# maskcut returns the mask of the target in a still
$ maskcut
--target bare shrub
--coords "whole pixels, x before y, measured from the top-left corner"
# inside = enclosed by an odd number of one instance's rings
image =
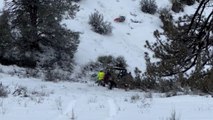
[[[152,92],[147,92],[144,94],[144,98],[153,98],[153,96]]]
[[[110,22],[104,21],[104,19],[103,14],[101,14],[97,11],[93,13],[89,16],[89,25],[93,26],[92,27],[92,30],[96,32],[97,33],[105,35],[108,34],[112,33],[112,27]]]
[[[12,94],[15,96],[28,97],[29,97],[29,96],[28,92],[27,87],[21,86],[17,86],[17,87]]]
[[[177,96],[177,91],[169,91],[171,92],[166,92],[165,95],[165,97],[170,97]]]
[[[151,14],[155,14],[157,10],[158,6],[156,4],[155,0],[141,0],[140,4],[141,8],[141,11],[147,13]]]
[[[40,70],[36,68],[37,69],[26,68],[26,75],[23,77],[31,77],[38,78],[42,76],[39,74],[41,74],[41,70]]]
[[[88,101],[88,103],[97,103],[97,96],[93,96],[95,97],[91,97]]]
[[[131,102],[135,102],[139,100],[140,100],[140,96],[138,94],[134,94],[136,95],[131,96]]]
[[[36,97],[40,97],[49,96],[50,93],[43,91],[39,91],[35,90],[31,92],[31,95]]]

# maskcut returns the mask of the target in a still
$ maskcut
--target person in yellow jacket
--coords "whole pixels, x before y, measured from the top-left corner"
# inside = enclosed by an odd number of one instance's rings
[[[100,70],[98,73],[97,77],[98,81],[97,80],[98,85],[106,86],[104,84],[104,78],[105,74],[103,70]]]

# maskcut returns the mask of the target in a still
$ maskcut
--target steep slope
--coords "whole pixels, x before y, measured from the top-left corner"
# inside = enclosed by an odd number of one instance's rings
[[[140,7],[139,0],[96,0],[83,0],[79,3],[80,5],[80,10],[77,14],[76,18],[73,20],[68,20],[64,21],[70,29],[82,32],[80,39],[80,44],[77,52],[75,56],[75,60],[78,65],[83,65],[88,62],[96,60],[97,57],[101,55],[112,55],[116,57],[118,56],[122,56],[126,59],[128,66],[129,64],[128,70],[133,71],[135,67],[140,67],[138,68],[144,70],[145,66],[144,56],[144,52],[147,51],[144,46],[146,40],[152,41],[154,40],[153,33],[154,30],[159,29],[161,22],[157,15],[152,15],[141,12]],[[99,11],[103,15],[105,20],[111,22],[113,27],[113,31],[111,35],[100,35],[92,31],[90,26],[88,25],[89,15],[95,12],[95,10]],[[159,8],[167,7],[171,6],[168,0],[156,1]],[[120,15],[126,16],[126,21],[123,23],[117,23],[113,20]],[[136,23],[132,22],[132,20],[140,22]]]
[[[127,62],[128,66],[128,70],[133,73],[135,66],[142,70],[145,70],[144,52],[149,50],[144,48],[145,40],[154,41],[155,39],[153,36],[153,31],[160,28],[162,24],[158,16],[158,14],[152,15],[141,12],[140,7],[140,0],[82,0],[78,3],[80,6],[80,10],[74,19],[70,19],[62,21],[72,30],[81,32],[80,38],[80,42],[77,53],[76,53],[74,58],[78,68],[86,64],[91,61],[95,61],[98,56],[104,55],[123,56]],[[89,16],[97,10],[104,15],[104,20],[112,23],[113,29],[112,34],[108,35],[101,35],[96,33],[91,30],[91,26],[88,25]],[[170,0],[156,0],[159,9],[164,8],[171,8]],[[183,13],[178,14],[174,14],[176,19],[181,15],[188,13],[192,14],[195,10],[197,5],[190,7],[186,7]],[[117,23],[113,20],[120,15],[127,17],[124,23]],[[3,0],[0,0],[0,8],[4,7],[3,6]],[[136,20],[138,23],[131,22]]]
[[[146,40],[151,41],[156,41],[153,35],[153,31],[157,29],[161,29],[162,22],[160,21],[158,13],[152,15],[144,13],[140,10],[140,0],[91,0],[82,0],[79,2],[80,10],[77,14],[76,18],[73,20],[66,20],[64,21],[70,29],[81,32],[80,43],[79,48],[78,46],[78,51],[75,55],[75,60],[78,66],[78,67],[88,63],[88,62],[96,60],[98,56],[103,55],[123,56],[127,62],[128,66],[128,70],[133,73],[135,67],[137,67],[144,72],[145,68],[144,51],[149,52],[144,46]],[[98,34],[92,31],[88,23],[90,14],[95,12],[97,9],[100,13],[104,15],[104,20],[111,22],[113,27],[113,31],[111,35],[106,35],[106,36]],[[173,12],[174,19],[179,19],[177,18],[186,14],[193,14],[198,6],[197,2],[194,6],[184,6],[184,11],[178,14]],[[157,5],[159,10],[163,8],[167,8],[170,9],[172,5],[170,0],[156,0]],[[125,23],[120,23],[114,22],[114,19],[121,15],[126,17]],[[134,23],[133,21],[137,21],[139,23]],[[206,10],[208,15],[208,11],[212,10]]]
[[[4,89],[9,92],[7,97],[0,97],[0,120],[84,120],[164,120],[174,119],[185,120],[213,120],[213,107],[212,96],[208,95],[201,96],[195,95],[182,95],[170,97],[165,97],[167,94],[151,93],[147,93],[139,91],[126,91],[119,89],[108,90],[108,88],[97,86],[90,82],[86,83],[60,82],[56,83],[52,82],[45,82],[39,79],[33,78],[23,78],[23,72],[25,76],[25,69],[12,66],[4,66],[0,65],[0,89]],[[161,23],[156,14],[154,16],[142,13],[139,9],[139,0],[82,0],[81,5],[81,11],[79,12],[74,20],[68,20],[64,21],[70,29],[82,32],[81,37],[81,42],[79,46],[78,51],[75,56],[75,60],[79,66],[96,59],[100,55],[112,55],[117,56],[121,55],[125,57],[129,65],[130,70],[137,66],[144,70],[143,52],[147,50],[143,48],[145,40],[154,40],[152,34],[153,30],[160,28]],[[114,28],[112,34],[107,36],[102,36],[93,32],[88,24],[88,17],[94,10],[95,8],[104,14],[106,20],[111,21]],[[127,19],[124,23],[114,23],[113,19],[120,15],[125,15]],[[168,0],[158,0],[158,5],[162,7],[164,6],[170,5]],[[143,23],[132,23],[131,19],[140,21]],[[194,11],[190,7],[186,7],[188,11]],[[0,8],[2,4],[3,0],[0,0]],[[176,17],[180,16],[176,13]]]

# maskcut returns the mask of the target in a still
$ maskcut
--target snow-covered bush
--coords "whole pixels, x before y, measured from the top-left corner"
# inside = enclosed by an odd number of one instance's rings
[[[116,57],[114,57],[110,55],[106,56],[99,56],[97,59],[97,61],[88,63],[88,64],[82,67],[82,72],[80,73],[85,74],[89,71],[97,72],[102,69],[102,70],[110,67],[122,67],[126,68],[127,66],[127,64],[124,58],[125,57],[120,56]]]
[[[32,99],[30,100],[37,100],[35,101],[40,102],[42,101],[36,99],[41,99],[42,97],[49,96],[50,93],[51,95],[53,91],[49,92],[51,91],[45,91],[44,87],[43,89],[44,86],[40,86],[42,87],[38,89],[32,89],[34,90],[29,89],[25,86],[19,85],[17,85],[12,93],[13,96],[24,97],[28,97]]]
[[[151,14],[155,14],[157,10],[158,7],[155,1],[156,0],[141,0],[140,4],[141,8],[141,11],[147,13]]]
[[[114,57],[110,55],[106,56],[99,56],[96,61],[91,62],[84,66],[82,66],[81,71],[76,77],[78,78],[76,79],[81,78],[87,76],[91,77],[92,80],[96,80],[96,76],[97,72],[101,70],[112,69],[113,67],[117,67],[119,66],[125,68],[127,67],[127,64],[125,60],[122,56]]]
[[[64,71],[60,69],[50,69],[52,70],[47,70],[45,73],[45,79],[44,77],[45,81],[46,81],[59,82],[57,81],[71,80],[70,75],[71,77],[71,73],[69,72]]]
[[[194,91],[198,90],[198,91],[206,93],[211,93],[212,95],[213,91],[213,70],[212,69],[208,71],[212,71],[210,72],[204,77],[200,78],[198,77],[204,74],[204,72],[202,73],[195,72],[190,74],[192,76],[194,76],[189,79],[188,83],[192,90]]]
[[[38,68],[34,69],[28,68],[26,68],[26,72],[24,76],[25,77],[30,78],[28,77],[39,78],[41,76],[42,76],[43,73],[41,72],[43,71]]]
[[[7,87],[3,86],[2,82],[1,84],[0,82],[0,97],[7,97],[8,95]]]
[[[139,95],[137,94],[133,95],[131,97],[131,102],[135,102],[141,99]]]
[[[96,32],[97,33],[105,35],[108,34],[112,33],[112,27],[110,22],[104,21],[104,18],[102,14],[101,14],[97,11],[93,13],[89,16],[89,25],[93,26],[92,27],[92,30]]]
[[[150,92],[145,92],[144,94],[144,98],[151,98],[149,99],[153,98],[153,94],[150,90]]]
[[[98,58],[98,62],[99,62],[104,66],[102,67],[107,68],[109,66],[114,66],[126,68],[127,66],[126,60],[125,60],[123,56],[120,56],[116,57],[116,58],[110,55],[108,56],[101,56]]]
[[[173,11],[177,13],[181,12],[182,10],[183,12],[183,5],[181,1],[179,0],[172,0],[172,9],[171,7],[172,11]]]

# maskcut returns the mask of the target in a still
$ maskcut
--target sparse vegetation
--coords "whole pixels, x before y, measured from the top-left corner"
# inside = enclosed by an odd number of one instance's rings
[[[108,5],[108,1],[94,0],[91,2],[84,0],[69,0],[78,5],[82,5],[77,19],[71,20],[66,20],[62,19],[68,12],[60,16],[54,17],[54,11],[48,12],[44,10],[37,15],[48,16],[53,20],[37,19],[39,24],[43,24],[36,27],[30,24],[29,19],[34,16],[29,15],[33,10],[26,13],[22,11],[22,14],[18,15],[11,14],[6,11],[0,11],[0,118],[4,120],[19,119],[29,119],[31,118],[39,120],[46,119],[71,120],[99,120],[103,119],[110,120],[116,119],[127,120],[136,119],[179,120],[184,118],[189,120],[198,119],[213,119],[211,112],[213,108],[212,100],[213,96],[213,13],[207,18],[201,15],[205,7],[201,5],[194,16],[190,16],[186,15],[179,18],[177,17],[190,11],[196,7],[198,3],[193,6],[187,6],[186,11],[178,14],[183,8],[185,4],[190,5],[194,4],[195,0],[171,0],[176,2],[167,6],[164,2],[156,1],[159,5],[168,7],[160,10],[155,14],[157,6],[154,0],[116,0],[110,2],[116,5]],[[112,90],[108,89],[110,83],[102,86],[95,84],[97,71],[104,71],[106,76],[103,81],[111,80],[117,84],[117,87]],[[36,6],[38,2],[48,2],[54,4],[49,1],[65,1],[63,0],[4,0],[22,4],[30,4],[19,10]],[[73,43],[71,41],[76,38],[76,44],[78,44],[79,33],[73,33],[74,36],[66,34],[72,33],[66,29],[80,29],[83,35],[79,38],[82,42],[76,54],[77,46],[65,45]],[[126,19],[125,23],[119,23],[114,20],[120,14],[125,15]],[[24,21],[20,26],[15,26],[13,21],[17,17]],[[114,34],[108,35],[113,32],[110,22],[103,21],[105,17],[110,21],[114,21],[112,24],[115,28]],[[90,15],[86,16],[94,8],[101,10],[103,14],[96,12]],[[142,1],[153,2],[153,5],[142,7]],[[147,38],[145,47],[154,53],[147,52],[143,54],[144,49],[142,45]],[[62,33],[57,35],[51,34],[58,30],[52,28],[59,27]],[[35,33],[29,28],[34,27],[39,30]],[[111,72],[109,79],[106,78],[108,72]],[[69,27],[61,26],[57,26],[65,23]],[[49,28],[43,31],[42,25]],[[9,65],[11,64],[16,66],[2,66],[1,64]],[[31,34],[38,34],[38,39]],[[139,1],[141,2],[141,11],[139,7]],[[14,11],[19,8],[14,5]],[[126,9],[127,5],[133,7]],[[15,65],[21,66],[26,68],[20,68]],[[145,61],[141,58],[145,55]],[[152,32],[156,41],[153,40]],[[53,95],[49,92],[55,91]],[[87,65],[86,61],[91,61]],[[116,12],[108,13],[114,10]]]
[[[112,33],[112,27],[110,22],[104,21],[104,17],[103,14],[101,14],[97,11],[93,13],[89,16],[89,25],[93,26],[92,27],[92,30],[96,32],[97,33],[105,35],[108,34]]]
[[[151,14],[155,14],[157,10],[158,7],[155,1],[156,0],[141,0],[140,4],[141,10],[142,12]]]
[[[70,80],[70,77],[71,73],[69,72],[58,69],[54,69],[50,70],[50,69],[45,72],[45,76],[44,80],[47,81],[57,82],[61,81]]]
[[[141,99],[139,95],[138,94],[134,94],[136,95],[131,96],[131,102],[135,102]]]
[[[150,92],[146,92],[144,95],[144,98],[148,98],[152,99],[153,97],[153,95],[151,91]]]
[[[172,0],[172,8],[171,8],[174,12],[178,13],[182,11],[183,11],[183,2],[182,4],[181,0]]]
[[[21,86],[17,86],[17,87],[13,93],[11,93],[15,96],[25,97],[29,97],[29,90],[28,92],[27,87]]]
[[[9,92],[8,91],[6,86],[2,86],[4,85],[1,83],[0,84],[0,97],[7,97]]]

